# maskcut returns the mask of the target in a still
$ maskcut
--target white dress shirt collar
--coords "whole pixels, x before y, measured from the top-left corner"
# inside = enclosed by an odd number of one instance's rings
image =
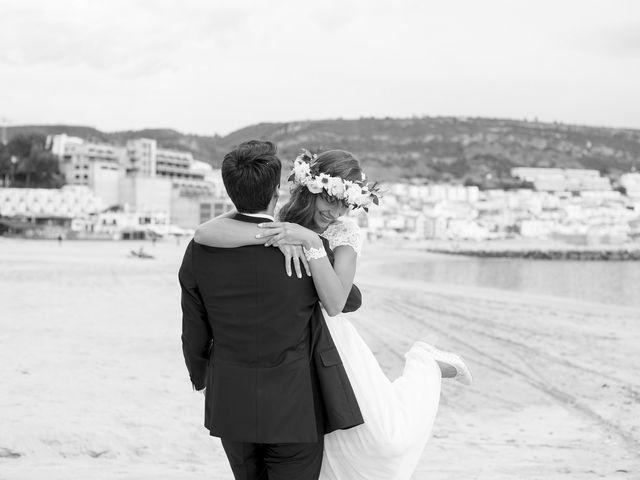
[[[247,217],[263,218],[268,219],[272,221],[275,221],[275,219],[272,215],[264,214],[257,214],[243,213],[239,213],[240,215],[249,216]]]

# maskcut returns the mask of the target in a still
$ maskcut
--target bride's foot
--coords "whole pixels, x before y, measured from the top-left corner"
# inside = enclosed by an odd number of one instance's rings
[[[432,345],[423,341],[419,344],[431,354],[438,365],[440,367],[442,378],[452,378],[460,382],[465,385],[470,385],[472,382],[472,376],[470,371],[460,356],[451,352],[447,352],[437,349]]]

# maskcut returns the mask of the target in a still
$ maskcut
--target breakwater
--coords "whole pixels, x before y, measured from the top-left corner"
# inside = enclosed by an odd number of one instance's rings
[[[475,248],[471,249],[461,248],[438,248],[428,247],[427,252],[456,255],[462,255],[486,258],[517,258],[541,260],[569,260],[592,261],[640,261],[640,249],[530,249],[493,249]]]

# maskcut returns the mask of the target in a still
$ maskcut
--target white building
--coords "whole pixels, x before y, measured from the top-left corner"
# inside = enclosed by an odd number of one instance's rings
[[[610,181],[607,177],[602,177],[599,171],[591,169],[578,169],[544,168],[516,167],[511,170],[511,175],[522,180],[532,182],[537,191],[581,191],[592,190],[596,191],[601,190],[606,191],[612,189]]]
[[[203,221],[228,209],[228,202],[220,171],[203,162],[196,161],[190,152],[159,148],[156,140],[141,138],[128,140],[125,147],[86,141],[63,134],[50,136],[47,140],[50,150],[59,157],[66,184],[87,186],[100,198],[105,207],[118,206],[133,212],[164,212],[171,222],[186,228],[193,228]]]
[[[9,217],[54,217],[69,218],[84,217],[101,211],[104,207],[101,199],[97,198],[88,186],[65,186],[60,189],[4,188],[0,188],[0,216]]]
[[[518,223],[519,228],[519,232],[522,237],[535,238],[541,238],[546,237],[552,232],[554,223],[550,221],[546,220],[530,219],[524,219]]]
[[[205,174],[205,163],[195,161],[191,152],[182,151],[159,148],[156,140],[142,138],[127,141],[126,150],[126,159],[124,163],[127,175],[133,175],[152,178],[159,177],[174,179],[204,180]]]
[[[172,227],[165,212],[139,211],[132,212],[126,211],[107,211],[94,216],[83,224],[77,224],[77,230],[114,239],[126,239],[145,238],[150,235],[163,236],[173,232]]]
[[[144,177],[155,177],[157,173],[157,143],[154,139],[138,139],[128,140],[126,146],[126,156],[124,166],[127,175],[132,175]]]
[[[156,141],[151,139],[138,139],[127,142],[126,178],[122,182],[121,201],[132,208],[167,212],[171,223],[180,227],[191,229],[215,216],[228,210],[231,203],[227,199],[220,172],[204,162],[196,161],[191,153],[159,148]]]
[[[455,240],[482,240],[489,239],[492,235],[488,228],[473,220],[465,219],[449,219],[447,222],[446,232],[447,238]]]
[[[49,135],[46,140],[46,148],[59,158],[62,158],[65,154],[65,152],[69,145],[77,144],[76,145],[84,143],[84,140],[78,137],[73,137],[66,134],[61,134],[57,135]]]
[[[101,143],[85,142],[75,137],[68,137],[64,135],[57,135],[48,137],[48,142],[60,161],[61,172],[64,176],[67,185],[79,185],[89,187],[101,199],[106,206],[119,204],[118,189],[118,184],[121,173],[121,166],[124,161],[126,153],[124,147]]]
[[[172,194],[172,184],[169,179],[131,175],[127,175],[120,179],[119,186],[119,204],[125,208],[134,211],[162,211],[170,215]]]
[[[412,200],[433,201],[444,200],[474,203],[479,200],[479,188],[476,186],[466,186],[454,184],[429,184],[421,185],[398,183],[391,183],[384,186],[392,196]]]
[[[627,196],[634,198],[640,198],[640,173],[627,173],[620,176],[620,184],[625,188]]]

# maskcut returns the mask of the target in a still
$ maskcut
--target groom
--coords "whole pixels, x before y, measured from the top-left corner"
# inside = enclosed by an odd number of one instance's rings
[[[323,435],[337,429],[350,428],[363,422],[354,394],[321,313],[312,279],[285,275],[280,250],[259,245],[227,249],[209,247],[190,241],[178,275],[182,291],[182,340],[184,357],[194,389],[205,389],[205,425],[213,436],[220,437],[236,480],[314,480],[319,476],[323,450]],[[222,167],[224,185],[238,212],[234,219],[250,224],[272,221],[281,177],[281,163],[271,142],[250,141],[241,144],[225,156]]]

